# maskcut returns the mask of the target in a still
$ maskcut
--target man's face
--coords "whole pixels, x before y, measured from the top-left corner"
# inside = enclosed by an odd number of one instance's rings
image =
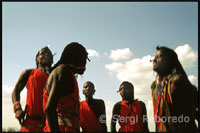
[[[84,95],[87,97],[89,97],[93,96],[94,92],[94,89],[92,85],[86,82],[86,84],[85,82],[83,86],[83,90],[82,90]]]
[[[132,100],[133,98],[133,90],[130,88],[126,87],[122,84],[121,86],[120,84],[120,94],[123,100]]]
[[[43,49],[39,51],[39,56],[38,54],[36,61],[39,63],[37,64],[41,64],[39,65],[46,67],[44,66],[48,66],[52,64],[52,57],[53,59],[52,55],[49,50]]]
[[[155,55],[155,57],[153,61],[153,70],[160,74],[161,74],[165,73],[168,69],[169,68],[170,62],[169,58],[162,53],[162,51],[158,50]]]
[[[78,65],[76,65],[82,68],[80,69],[76,72],[81,75],[85,72],[86,68],[87,58],[83,58],[85,59],[80,60]]]
[[[156,71],[160,68],[159,67],[162,63],[162,54],[160,50],[158,50],[155,55],[153,62],[153,70]]]

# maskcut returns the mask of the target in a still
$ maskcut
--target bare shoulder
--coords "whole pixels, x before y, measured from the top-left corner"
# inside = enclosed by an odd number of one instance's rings
[[[33,69],[26,69],[22,71],[20,77],[18,78],[23,80],[25,79],[28,79],[29,76],[32,70]]]
[[[57,77],[55,78],[60,79],[64,77],[69,77],[71,74],[70,69],[66,67],[68,66],[62,64],[60,65],[53,70],[51,74],[52,77]]]
[[[26,69],[22,71],[21,75],[29,75],[33,69]]]

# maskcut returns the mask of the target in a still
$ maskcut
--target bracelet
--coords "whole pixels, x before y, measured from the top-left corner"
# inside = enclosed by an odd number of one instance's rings
[[[23,110],[20,108],[16,108],[14,111],[15,113],[19,110]]]
[[[17,110],[17,109],[21,109],[21,105],[19,101],[16,101],[13,106],[14,112],[18,111]]]

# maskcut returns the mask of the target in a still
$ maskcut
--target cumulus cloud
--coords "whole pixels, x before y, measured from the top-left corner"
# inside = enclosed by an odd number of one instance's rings
[[[134,84],[135,92],[138,93],[143,92],[148,93],[148,91],[143,91],[143,87],[145,89],[150,88],[151,82],[152,82],[154,78],[154,74],[152,71],[152,64],[150,63],[150,59],[154,58],[153,57],[149,55],[147,55],[140,59],[139,58],[135,58],[131,60],[124,63],[125,64],[114,62],[111,64],[106,64],[105,67],[107,69],[110,71],[115,73],[117,78],[122,81],[126,80],[133,83]]]
[[[119,70],[123,69],[124,65],[121,63],[114,62],[111,64],[107,64],[106,63],[105,68],[111,71],[116,71],[117,72]]]
[[[181,63],[184,68],[185,69],[193,67],[195,62],[196,62],[198,56],[197,52],[196,52],[192,49],[190,45],[186,44],[185,45],[179,46],[175,49],[175,53],[176,52]]]
[[[123,59],[128,59],[133,55],[129,48],[127,48],[123,49],[111,50],[110,58],[116,61],[116,60]]]
[[[87,51],[88,53],[89,58],[90,57],[94,56],[95,57],[99,57],[99,53],[95,50],[88,49]]]

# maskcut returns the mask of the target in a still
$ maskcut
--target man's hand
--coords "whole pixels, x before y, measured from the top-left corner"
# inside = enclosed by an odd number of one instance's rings
[[[18,109],[15,114],[15,116],[19,121],[20,125],[22,125],[24,121],[25,113],[22,109]]]

